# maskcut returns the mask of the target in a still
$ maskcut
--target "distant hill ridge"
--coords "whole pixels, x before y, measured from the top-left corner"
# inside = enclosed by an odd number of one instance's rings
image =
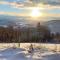
[[[52,20],[44,23],[46,24],[44,25],[48,26],[52,33],[54,33],[59,32],[60,34],[60,20]]]

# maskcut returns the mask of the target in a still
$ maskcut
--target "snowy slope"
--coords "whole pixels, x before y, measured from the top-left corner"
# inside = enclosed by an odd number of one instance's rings
[[[0,52],[0,60],[58,60],[56,59],[60,60],[60,54],[57,54],[47,50],[46,49],[44,50],[40,49],[42,50],[38,49],[34,49],[33,53],[27,53],[29,52],[24,49],[20,48],[8,48],[6,49],[5,49],[1,51]]]

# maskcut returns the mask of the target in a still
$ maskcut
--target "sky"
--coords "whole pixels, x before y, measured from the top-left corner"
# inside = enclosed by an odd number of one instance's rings
[[[38,7],[40,11],[40,13],[43,15],[39,17],[42,19],[47,18],[47,19],[51,18],[49,19],[54,18],[59,18],[60,16],[60,0],[0,0],[0,15],[4,15],[13,16],[19,16],[17,17],[24,16],[22,17],[26,16],[30,16],[29,15],[33,9]]]

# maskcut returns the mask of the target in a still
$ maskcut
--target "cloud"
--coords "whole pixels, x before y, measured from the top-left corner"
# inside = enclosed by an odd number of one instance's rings
[[[0,15],[4,15],[15,16],[29,16],[26,14],[22,14],[24,13],[20,14],[22,13],[10,12],[5,12],[1,11],[0,14]]]
[[[13,6],[17,6],[22,7],[23,5],[24,4],[13,2],[12,2],[0,1],[0,4],[3,4]]]
[[[15,16],[20,16],[18,17],[23,16],[28,16],[32,17],[27,13],[22,13],[10,12],[6,12],[2,11],[1,10],[0,15],[4,15]],[[49,17],[60,17],[60,13],[55,14],[57,13],[53,14],[54,13],[45,13],[41,16],[40,17],[40,18]]]
[[[56,5],[58,4],[54,5],[55,3],[52,2],[55,2],[60,4],[60,1],[58,0],[25,0],[24,2],[20,2],[16,1],[12,2],[4,1],[0,1],[0,4],[5,4],[11,6],[13,8],[22,9],[20,8],[25,9],[29,9],[33,7],[38,7],[46,9],[57,9],[55,8],[60,9],[60,5]],[[54,4],[52,5],[51,6],[52,3]]]
[[[52,5],[60,5],[60,0],[29,0],[32,2],[36,4],[41,3]]]
[[[56,13],[58,14],[54,13],[56,14],[50,13],[46,13],[45,12],[44,17],[60,17],[60,13]]]

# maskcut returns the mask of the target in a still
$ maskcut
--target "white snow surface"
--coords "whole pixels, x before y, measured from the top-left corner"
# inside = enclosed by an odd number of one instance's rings
[[[0,60],[60,60],[60,53],[56,53],[51,51],[49,51],[46,49],[41,49],[35,48],[33,52],[32,53],[28,53],[28,51],[24,49],[20,48],[7,48],[0,51]]]

